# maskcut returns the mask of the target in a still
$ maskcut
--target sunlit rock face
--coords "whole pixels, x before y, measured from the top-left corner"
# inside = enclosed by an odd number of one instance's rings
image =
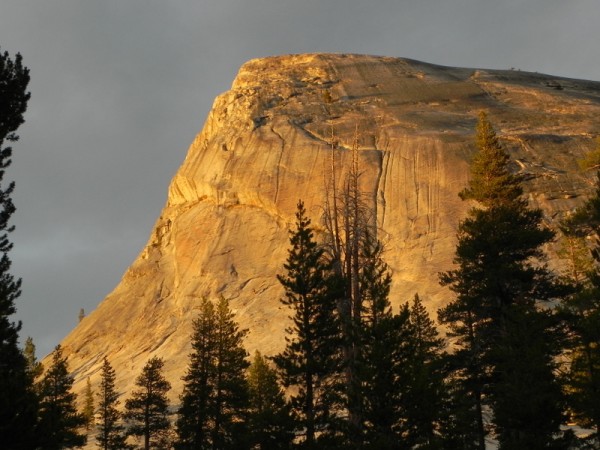
[[[88,375],[96,385],[102,358],[107,354],[117,373],[118,389],[127,394],[146,360],[155,355],[165,358],[166,375],[174,386],[171,397],[176,401],[190,350],[190,329],[202,297],[228,297],[242,327],[249,329],[247,348],[271,355],[282,348],[289,311],[278,302],[283,293],[275,274],[281,273],[288,245],[288,228],[292,226],[297,201],[303,199],[315,226],[320,230],[326,183],[331,179],[332,151],[337,181],[342,183],[357,135],[362,191],[376,214],[387,261],[393,273],[392,302],[395,308],[418,292],[433,314],[452,294],[438,283],[438,272],[451,269],[458,223],[471,205],[460,201],[457,194],[466,184],[478,111],[487,111],[511,157],[514,171],[526,174],[526,193],[532,205],[543,207],[548,224],[581,202],[590,191],[590,181],[578,172],[576,160],[594,147],[594,136],[600,128],[600,83],[554,77],[535,73],[442,67],[404,59],[356,55],[313,54],[256,59],[243,65],[229,90],[216,99],[203,128],[190,147],[186,159],[170,184],[168,199],[147,244],[113,292],[65,338],[62,344],[76,378],[76,390],[82,391]],[[330,147],[332,132],[338,144],[336,151]]]

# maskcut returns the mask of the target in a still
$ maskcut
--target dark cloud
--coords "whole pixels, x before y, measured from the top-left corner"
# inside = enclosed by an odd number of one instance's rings
[[[164,203],[168,184],[184,157],[189,144],[202,125],[216,95],[228,88],[239,66],[248,59],[276,54],[327,51],[403,56],[446,65],[497,68],[518,68],[580,78],[600,79],[600,54],[599,39],[600,7],[596,0],[544,0],[488,2],[477,0],[364,1],[360,0],[208,0],[204,1],[110,0],[100,2],[4,0],[0,14],[0,46],[12,53],[20,51],[32,74],[32,98],[9,175],[17,181],[15,225],[14,272],[24,280],[23,294],[18,303],[18,318],[24,321],[23,335],[33,335],[41,353],[47,353],[76,323],[80,307],[90,311],[115,287],[125,269],[141,250]]]

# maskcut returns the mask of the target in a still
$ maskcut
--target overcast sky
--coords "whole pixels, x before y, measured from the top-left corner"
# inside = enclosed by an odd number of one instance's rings
[[[269,55],[309,52],[342,52],[407,57],[438,64],[468,67],[528,70],[600,81],[600,1],[596,0],[271,0],[138,0],[66,1],[2,0],[0,7],[0,47],[12,54],[20,51],[31,72],[31,97],[25,123],[18,131],[22,139],[14,145],[14,159],[7,175],[17,183],[13,262],[13,273],[23,279],[23,293],[18,302],[17,318],[23,321],[22,339],[32,335],[41,357],[52,349],[76,324],[80,307],[89,313],[116,286],[124,272],[142,249],[165,202],[168,184],[186,155],[187,148],[201,128],[215,96],[228,89],[240,65],[250,59]]]

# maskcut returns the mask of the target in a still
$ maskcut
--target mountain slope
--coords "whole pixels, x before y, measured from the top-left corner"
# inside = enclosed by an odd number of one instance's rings
[[[76,377],[76,389],[82,390],[89,375],[95,384],[104,355],[108,355],[117,374],[119,390],[127,392],[147,359],[155,355],[166,358],[165,373],[173,384],[172,399],[178,396],[187,361],[191,325],[201,298],[229,297],[242,327],[251,329],[246,347],[269,355],[281,349],[288,312],[278,303],[283,291],[274,276],[281,271],[296,203],[302,197],[314,223],[318,225],[325,193],[324,185],[331,175],[331,131],[338,142],[335,154],[337,180],[342,180],[358,128],[362,188],[375,209],[393,276],[392,301],[395,306],[411,298],[417,290],[432,312],[449,298],[449,292],[439,286],[437,272],[451,268],[457,223],[469,207],[456,194],[466,185],[475,124],[479,110],[486,110],[514,162],[514,170],[524,173],[530,202],[543,208],[549,223],[578,204],[591,187],[577,169],[576,160],[592,148],[600,117],[600,83],[515,71],[478,70],[437,66],[404,59],[358,55],[312,54],[274,57],[249,61],[240,69],[231,89],[217,98],[203,128],[190,147],[186,159],[170,184],[168,199],[147,244],[114,291],[61,342]]]

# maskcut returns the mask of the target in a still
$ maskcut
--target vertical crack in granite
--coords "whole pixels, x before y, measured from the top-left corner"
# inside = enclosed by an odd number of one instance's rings
[[[275,187],[274,204],[277,205],[279,196],[280,184],[280,179],[281,165],[282,159],[284,155],[285,145],[285,141],[281,134],[276,131],[274,126],[271,126],[270,128],[272,132],[276,135],[281,143],[280,152],[276,166],[276,176]]]
[[[384,154],[383,150],[376,149],[376,169],[377,173],[375,179],[375,187],[373,193],[373,197],[374,219],[376,222],[376,232],[378,232],[378,228],[381,227],[382,219],[380,221],[379,203],[380,205],[380,198],[383,211],[380,215],[385,215],[385,194],[383,190],[382,180],[384,177]],[[380,238],[376,236],[376,238]]]

